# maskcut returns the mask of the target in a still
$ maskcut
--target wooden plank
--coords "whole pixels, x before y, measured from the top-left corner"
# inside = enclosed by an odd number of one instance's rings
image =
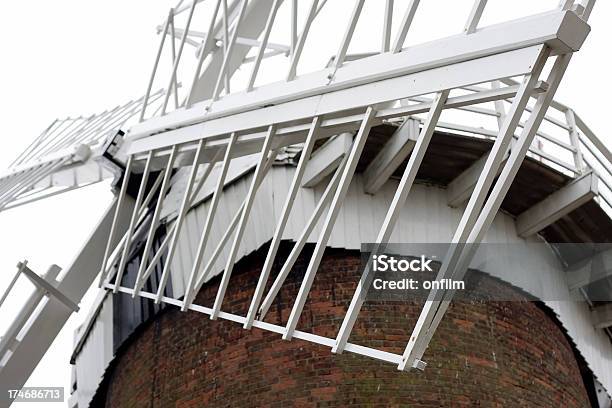
[[[598,192],[597,187],[598,179],[593,173],[589,173],[555,192],[540,202],[518,216],[516,223],[518,236],[525,237],[535,234],[581,206],[595,197]]]
[[[310,188],[314,187],[337,169],[342,159],[350,150],[354,136],[350,133],[343,133],[331,139],[313,153],[306,167],[302,182],[302,187],[306,187]]]
[[[326,94],[349,89],[354,92],[366,81],[365,85],[378,87],[385,80],[402,77],[419,72],[425,72],[445,67],[442,77],[446,83],[455,76],[448,69],[464,62],[475,61],[483,57],[496,57],[502,53],[529,49],[531,45],[538,47],[544,43],[558,53],[577,51],[588,34],[588,26],[572,12],[555,11],[507,23],[485,27],[470,35],[461,34],[443,39],[445,47],[440,47],[440,40],[411,47],[400,53],[384,53],[360,60],[360,64],[347,64],[337,71],[334,81],[330,83],[327,70],[302,75],[295,80],[289,76],[289,82],[280,81],[261,87],[248,93],[233,93],[216,102],[214,109],[206,111],[201,108],[210,105],[206,100],[203,105],[146,121],[132,127],[130,132],[134,140],[153,135],[163,130],[180,128],[203,123],[238,113],[253,111],[262,106],[272,106],[277,107],[315,96],[318,102],[323,103]],[[394,88],[403,93],[397,98],[389,97],[382,101],[375,101],[371,98],[357,99],[352,95],[341,96],[342,101],[349,104],[358,101],[361,107],[374,103],[378,103],[481,82],[488,79],[479,79],[454,86],[444,85],[428,91],[412,93],[407,86]],[[132,154],[165,146],[157,138],[153,138],[156,147],[142,141],[134,143],[128,152]],[[468,68],[459,75],[477,75],[484,67],[479,62],[477,68]],[[172,140],[166,140],[166,146],[186,142],[182,137]],[[504,56],[505,63],[496,68],[505,68],[512,62],[520,62]],[[323,115],[327,113],[322,104],[317,114]],[[494,79],[504,78],[509,75],[495,75]],[[369,89],[365,93],[373,95],[373,91]],[[282,117],[290,120],[287,112]],[[412,87],[418,83],[411,81]],[[380,90],[388,96],[388,91]],[[200,133],[199,138],[206,137]],[[188,140],[192,137],[184,135]]]
[[[411,153],[416,143],[419,133],[419,121],[412,119],[407,119],[393,134],[389,140],[379,152],[366,169],[364,173],[364,189],[366,193],[374,194],[382,187],[401,164]]]

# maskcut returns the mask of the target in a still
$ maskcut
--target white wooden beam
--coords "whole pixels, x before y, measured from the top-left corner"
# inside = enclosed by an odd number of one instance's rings
[[[271,148],[275,133],[275,128],[272,124],[268,129],[268,135],[264,143],[255,172],[245,200],[245,204],[241,214],[240,219],[225,266],[220,284],[218,289],[210,319],[214,320],[218,317],[229,282],[235,264],[236,258],[255,198],[259,186],[259,182],[263,180],[269,153],[272,160],[276,156],[276,152]]]
[[[612,277],[612,250],[606,250],[596,254],[588,259],[575,265],[570,266],[566,272],[566,278],[569,289],[572,290],[578,289],[586,286],[599,280]]]
[[[153,246],[155,234],[156,233],[160,218],[163,204],[165,198],[169,187],[172,174],[172,167],[176,157],[177,147],[174,145],[169,156],[166,168],[162,171],[164,172],[163,179],[155,208],[151,222],[150,228],[145,242],[145,246],[141,257],[141,261],[135,281],[133,296],[133,298],[137,295],[141,287],[144,274],[148,264],[149,254]]]
[[[320,121],[320,117],[314,117],[308,137],[305,144],[288,193],[285,200],[280,218],[276,226],[275,230],[260,276],[256,289],[251,302],[244,326],[245,329],[250,329],[254,320],[266,286],[279,247],[300,185],[300,181],[304,174],[307,163],[311,155],[316,139],[316,134],[319,128]]]
[[[184,298],[184,303],[181,310],[186,311],[188,306],[197,293],[192,293],[194,285],[203,262],[205,249],[208,242],[211,229],[218,205],[225,186],[225,181],[230,165],[232,152],[238,137],[232,133],[230,143],[226,148],[225,155],[212,199],[201,235],[200,240],[186,288]]]
[[[593,323],[595,327],[600,329],[603,328],[612,327],[612,304],[607,304],[595,307],[591,312],[592,318]]]
[[[381,52],[387,52],[390,50],[391,36],[391,27],[393,20],[393,10],[394,0],[386,0],[385,7],[382,39]]]
[[[572,109],[568,109],[565,113],[567,123],[569,127],[569,136],[571,145],[575,150],[572,152],[574,160],[574,165],[579,173],[583,172],[585,168],[585,164],[580,147],[580,137],[577,126],[574,113]]]
[[[304,247],[309,237],[317,224],[319,219],[323,213],[337,188],[342,173],[348,157],[345,157],[325,189],[315,208],[295,244],[263,301],[259,309],[258,316],[261,321],[263,321],[272,304],[285,280],[293,267]]]
[[[235,24],[235,28],[228,45],[226,42],[224,45],[225,49],[224,58],[216,82],[210,102],[211,103],[217,100],[222,89],[225,89],[228,94],[230,91],[227,87],[231,73],[230,74],[229,62],[233,53],[239,29],[242,23],[247,6],[248,0],[242,0],[240,7],[240,11]],[[227,80],[223,81],[225,77]]]
[[[379,152],[369,165],[364,173],[364,189],[366,193],[375,194],[386,182],[401,164],[411,153],[415,145],[419,135],[419,120],[407,119],[393,134],[386,144]]]
[[[347,51],[349,46],[362,11],[364,4],[365,0],[356,0],[354,8],[339,49],[335,57],[334,66],[336,70],[344,63]]]
[[[580,130],[586,137],[608,161],[608,162],[612,163],[612,153],[606,145],[596,135],[574,111],[575,122]]]
[[[133,235],[139,216],[141,203],[145,195],[146,190],[150,173],[150,167],[153,155],[151,151],[147,159],[137,197],[134,210],[132,214],[125,239],[123,243],[123,248],[122,253],[117,271],[116,287],[120,286],[122,279],[128,260],[129,253],[131,248]],[[126,179],[124,181],[124,185],[127,186],[130,180]],[[117,293],[116,289],[113,293]]]
[[[311,6],[307,15],[302,32],[297,41],[296,46],[292,48],[290,67],[289,71],[287,75],[287,81],[291,81],[296,78],[297,70],[297,66],[300,58],[312,23],[316,16],[318,0],[312,0]]]
[[[281,124],[297,123],[308,120],[314,115],[324,116],[322,127],[324,129],[326,120],[324,115],[336,115],[340,112],[350,112],[368,106],[370,102],[376,105],[400,99],[426,94],[506,77],[526,74],[530,71],[543,46],[535,46],[423,71],[407,75],[358,85],[352,82],[350,88],[333,91],[331,83],[325,90],[328,92],[321,95],[309,95],[304,98],[266,106],[259,105],[247,111],[241,111],[247,105],[229,107],[224,113],[218,110],[221,103],[226,103],[234,94],[225,97],[216,103],[214,112],[202,115],[196,104],[192,109],[175,111],[163,117],[157,117],[131,128],[130,132],[144,130],[143,126],[153,125],[153,122],[161,122],[172,117],[172,122],[164,123],[164,132],[146,137],[141,133],[135,134],[126,140],[125,149],[128,155],[195,141],[203,138],[210,139],[236,131],[245,136],[257,129],[261,130],[266,123],[277,123],[279,127],[279,139],[277,143],[282,143]],[[276,96],[280,89],[272,89],[272,85],[255,89],[246,95],[240,95],[243,102],[265,89]],[[309,87],[308,92],[314,94],[318,93],[315,82],[300,85]],[[359,64],[347,64],[338,70],[338,75],[344,70],[354,65],[362,66],[367,59],[362,59]],[[408,53],[402,52],[398,54],[385,53],[379,55],[398,56]],[[295,85],[304,78],[292,82],[278,85]],[[263,133],[257,136],[261,141]],[[200,122],[192,124],[192,119]]]
[[[485,7],[487,3],[487,0],[476,0],[474,4],[471,12],[467,22],[466,23],[465,30],[466,34],[471,34],[475,32],[482,16]]]
[[[207,33],[215,33],[203,45],[198,63],[201,71],[196,71],[190,88],[189,96],[186,107],[190,107],[199,102],[204,101],[212,95],[218,74],[221,68],[224,55],[223,47],[217,48],[214,39],[223,37],[222,22],[215,17],[219,12],[213,9],[215,16],[214,23],[211,19]],[[255,43],[247,44],[242,44],[239,38],[259,38],[264,28],[273,3],[273,0],[249,0],[242,22],[238,28],[238,39],[228,66],[228,71],[230,77],[237,71],[251,50]],[[236,8],[241,4],[237,1],[229,4],[228,9],[231,18],[238,15]],[[230,21],[230,28],[233,28],[233,21]],[[214,8],[220,8],[216,3]]]
[[[464,203],[468,201],[484,168],[486,162],[490,153],[487,153],[479,159],[447,185],[447,203],[450,207],[455,208],[459,207]],[[499,167],[496,175],[499,175],[508,158],[508,153],[507,151]]]
[[[566,53],[578,50],[588,35],[589,26],[571,11],[558,10],[514,21],[485,27],[470,35],[460,34],[434,42],[417,45],[409,48],[400,53],[384,53],[360,60],[360,64],[347,64],[338,70],[332,82],[328,78],[328,69],[309,74],[305,74],[294,80],[289,75],[289,82],[281,81],[260,87],[250,92],[239,92],[226,96],[215,103],[211,110],[205,111],[205,107],[210,105],[210,101],[204,101],[190,109],[176,111],[165,116],[152,118],[131,128],[129,133],[135,138],[145,137],[166,130],[187,126],[238,113],[250,111],[258,107],[275,105],[308,97],[353,88],[366,82],[370,84],[387,79],[399,77],[489,56],[545,44],[553,49],[553,53]],[[444,84],[441,89],[435,89],[423,93],[435,92],[453,87]],[[475,74],[481,68],[470,68],[467,73]],[[363,106],[370,105],[371,101],[364,100],[358,105]],[[511,74],[503,77],[515,76],[521,74]],[[313,112],[312,114],[324,114],[324,112]],[[445,46],[439,46],[441,40]],[[178,141],[169,141],[168,145]]]
[[[291,339],[295,330],[319,266],[336,220],[347,193],[358,162],[368,137],[372,124],[372,119],[376,116],[373,107],[368,107],[360,128],[350,152],[337,189],[335,192],[323,225],[314,251],[309,263],[299,291],[297,295],[283,335],[283,339],[287,340]]]
[[[191,107],[198,83],[198,81],[203,65],[204,61],[212,49],[214,39],[214,35],[208,35],[213,32],[222,0],[217,0],[215,8],[213,10],[212,15],[209,21],[209,25],[206,38],[203,42],[199,51],[200,53],[192,81],[185,104],[187,108]],[[220,56],[223,51],[219,51],[211,54],[211,63],[217,56],[217,60],[220,61]],[[212,86],[212,81],[209,77],[208,83]],[[212,89],[206,94],[209,95],[214,90]],[[154,67],[153,75],[155,75],[155,69]],[[154,79],[152,75],[151,81]],[[141,123],[143,117],[141,115]]]
[[[314,152],[311,157],[306,166],[302,182],[302,187],[313,188],[336,170],[343,158],[350,150],[353,140],[353,135],[350,133],[343,133],[332,138]]]
[[[272,7],[267,20],[266,25],[261,43],[256,57],[254,62],[249,80],[247,87],[247,92],[252,90],[263,58],[266,50],[270,44],[269,43],[269,37],[279,8],[283,0],[275,0]]]
[[[396,53],[400,52],[402,48],[411,25],[413,21],[420,2],[420,0],[411,0],[407,7],[406,11],[403,18],[399,31],[393,45],[392,52]]]
[[[519,89],[518,84],[497,89],[487,90],[449,98],[443,109],[460,108],[470,105],[484,103],[502,99],[513,98]],[[320,137],[323,138],[342,133],[356,131],[359,123],[363,116],[362,114],[324,119],[321,121]],[[431,102],[420,103],[377,110],[375,123],[381,123],[386,119],[400,118],[418,114],[427,113],[431,107]],[[303,141],[310,125],[308,123],[299,125],[289,124],[284,124],[277,129],[277,148],[299,143]],[[242,135],[241,140],[245,141],[238,151],[234,153],[234,157],[257,153],[261,148],[266,132],[257,132],[247,135]],[[224,149],[228,141],[227,137],[209,139],[208,148]],[[165,166],[166,156],[171,153],[171,149],[156,150],[155,156],[160,163],[158,167]],[[180,154],[186,157],[195,151],[195,144],[186,144],[179,147]],[[547,85],[544,81],[539,81],[532,92],[537,93],[545,92]],[[205,152],[204,158],[205,162],[213,161],[213,154]],[[146,160],[146,153],[141,153],[136,156],[140,160]],[[490,132],[492,137],[496,136],[494,132]],[[438,122],[438,127],[442,126],[442,122]],[[473,133],[477,128],[470,128]],[[178,130],[167,133],[181,132]],[[237,118],[236,121],[243,120]]]
[[[493,146],[483,172],[469,201],[451,241],[452,245],[442,263],[436,279],[451,278],[463,274],[454,272],[462,267],[461,263],[466,260],[465,265],[469,264],[472,253],[464,257],[465,250],[469,252],[470,248],[466,248],[462,243],[479,243],[483,233],[487,230],[507,191],[502,191],[510,185],[541,121],[547,109],[569,60],[559,56],[549,75],[548,80],[553,82],[546,93],[541,94],[530,118],[529,126],[525,128],[521,146],[525,147],[525,153],[521,149],[512,151],[511,155],[498,180],[494,183],[497,170],[506,152],[535,85],[550,54],[550,50],[544,48],[534,64],[531,73],[523,78],[520,88],[515,97]],[[435,288],[431,290],[414,328],[402,357],[402,361],[397,368],[404,371],[407,367],[423,368],[423,363],[421,359],[434,333],[452,298],[453,291],[442,291],[443,296],[449,298],[442,302],[438,301],[440,292]],[[475,238],[469,239],[475,232],[479,235]],[[494,193],[488,194],[492,186]]]
[[[12,321],[8,328],[4,331],[3,335],[0,339],[0,361],[5,361],[7,351],[14,351],[18,344],[17,337],[27,323],[38,306],[41,300],[48,295],[44,290],[38,288],[32,292],[18,312],[16,316]],[[56,282],[57,277],[62,269],[56,265],[51,265],[45,274],[41,278],[51,283]],[[24,261],[14,277],[18,278],[22,273],[27,261]],[[14,281],[6,290],[5,295],[10,294]]]
[[[400,181],[377,237],[373,253],[380,253],[381,245],[388,243],[400,213],[405,204],[432,137],[450,91],[446,90],[436,95],[432,103],[432,107],[417,142],[414,152],[411,156]],[[371,271],[366,267],[355,291],[332,350],[335,353],[340,353],[344,350],[365,298],[363,291],[369,289],[365,283]]]
[[[192,19],[197,5],[195,1],[190,8],[186,23],[185,29],[182,36],[177,55],[175,57],[173,54],[173,66],[169,81],[167,86],[165,89],[167,90],[165,94],[164,99],[161,110],[161,114],[165,115],[169,99],[172,93],[173,84],[176,84],[177,78],[177,72],[187,38]],[[170,22],[172,23],[174,17],[170,17]],[[172,39],[172,44],[174,47],[174,39]]]
[[[115,239],[116,229],[120,228],[119,219],[125,206],[124,201],[128,201],[127,190],[133,162],[133,156],[129,156],[127,161],[126,168],[123,175],[123,180],[117,200],[117,204],[115,208],[115,212],[110,231],[108,240],[102,260],[99,283],[100,288],[106,279],[107,269],[107,263],[110,256],[111,255],[112,243]]]
[[[50,296],[56,299],[69,309],[75,312],[79,311],[78,301],[74,301],[68,296],[56,288],[55,282],[51,281],[51,282],[40,276],[30,269],[25,263],[20,262],[17,266],[19,270],[21,270],[23,274],[29,278],[32,283],[40,288]]]
[[[187,181],[179,212],[175,222],[175,226],[169,246],[168,251],[160,280],[155,303],[159,304],[164,293],[165,287],[171,272],[172,259],[176,251],[180,234],[184,220],[191,207],[190,200],[198,172],[201,155],[205,145],[205,140],[200,140],[191,168]],[[200,180],[203,184],[215,163],[209,163]],[[116,285],[120,286],[122,282],[116,282]]]
[[[587,22],[589,18],[595,4],[595,0],[583,0],[581,4],[584,8],[584,10],[582,14],[582,18]]]
[[[211,255],[207,258],[207,262],[199,277],[192,293],[198,293],[204,283],[210,278],[212,269],[215,263],[228,242],[237,226],[241,218],[249,199],[248,194],[245,198],[227,227],[225,232],[217,244],[217,245]],[[271,152],[266,161],[263,171],[261,171],[259,175],[255,174],[253,177],[256,182],[256,190],[260,187],[263,181],[273,164],[276,156],[276,152]],[[187,308],[189,308],[189,302],[187,302]]]
[[[526,237],[535,234],[581,206],[595,197],[598,193],[597,183],[598,179],[593,173],[589,173],[565,186],[552,194],[526,211],[519,215],[516,221],[517,233],[522,237]]]

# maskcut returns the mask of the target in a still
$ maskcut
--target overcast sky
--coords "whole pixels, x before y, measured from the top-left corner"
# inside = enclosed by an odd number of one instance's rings
[[[50,1],[32,0],[4,2],[0,7],[3,22],[0,26],[0,76],[3,94],[0,100],[1,135],[0,144],[0,169],[7,167],[14,157],[56,117],[86,115],[104,110],[143,95],[158,40],[154,28],[163,21],[173,1],[163,0]],[[0,213],[0,293],[16,271],[15,264],[27,258],[35,272],[42,273],[53,263],[65,267],[75,255],[112,198],[107,182],[93,187],[59,196],[21,208]],[[609,42],[612,32],[609,21],[612,16],[611,1],[599,1],[590,20],[593,30],[583,49],[575,56],[555,99],[573,107],[602,140],[609,142],[608,126],[609,110],[608,95],[612,87],[607,79],[610,71]],[[68,386],[69,372],[68,360],[71,352],[73,331],[88,310],[85,306],[82,313],[73,316],[31,378],[27,385],[38,386]],[[514,9],[553,8],[559,0],[490,0],[485,17],[493,21],[505,16],[509,3]],[[436,15],[422,23],[422,30],[444,27],[455,15],[449,11],[449,0],[423,0],[431,10],[445,10],[444,16]],[[9,315],[17,299],[0,309],[0,333],[10,321]],[[29,290],[28,283],[22,282],[16,290],[21,295]],[[339,7],[348,0],[329,0],[330,7]],[[453,7],[460,3],[471,4],[471,0],[453,1]],[[396,7],[401,7],[406,1],[396,0]],[[374,4],[381,0],[368,0],[366,4]]]

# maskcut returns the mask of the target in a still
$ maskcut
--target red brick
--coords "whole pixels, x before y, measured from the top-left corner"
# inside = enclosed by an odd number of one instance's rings
[[[238,324],[223,320],[211,321],[207,315],[169,308],[143,327],[118,353],[114,367],[109,374],[106,395],[102,395],[107,407],[164,407],[339,406],[360,405],[428,407],[451,406],[504,406],[587,407],[589,402],[573,350],[556,321],[539,306],[529,302],[511,286],[483,274],[482,286],[516,298],[515,302],[452,303],[424,357],[429,367],[423,372],[399,372],[395,366],[347,352],[335,355],[326,347],[298,340],[284,341],[279,335],[255,329],[248,331]],[[327,249],[298,327],[298,329],[333,336],[338,329],[359,278],[360,256],[358,252]],[[378,347],[391,352],[402,353],[422,306],[420,302],[366,302],[349,341],[359,344]],[[266,252],[264,248],[242,260],[235,267],[222,310],[245,316]],[[266,318],[269,323],[285,324],[307,265],[308,257],[300,257]],[[196,304],[212,306],[219,281],[218,277],[204,287],[197,297]],[[276,261],[270,283],[282,263]],[[287,256],[287,246],[283,244],[282,253]]]

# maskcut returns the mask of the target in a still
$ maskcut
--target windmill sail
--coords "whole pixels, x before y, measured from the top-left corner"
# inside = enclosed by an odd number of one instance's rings
[[[0,176],[0,211],[6,210],[59,194],[91,185],[113,177],[117,177],[122,173],[121,162],[112,158],[122,142],[123,134],[121,130],[132,121],[142,109],[144,98],[133,100],[106,111],[86,117],[59,119],[52,122],[13,162]],[[161,90],[150,96],[146,103],[154,109],[163,94]]]
[[[307,41],[313,36],[316,18],[327,2],[314,0],[308,9],[301,33],[290,40],[288,68],[265,71],[261,61],[280,47],[268,40],[275,24],[285,16],[296,33],[293,7],[280,14],[281,1],[236,1],[231,13],[220,6],[226,2],[194,2],[171,11],[166,23],[148,88],[159,77],[170,85],[159,115],[142,113],[141,122],[130,128],[130,136],[122,150],[127,156],[127,174],[139,174],[140,183],[130,224],[118,247],[109,244],[118,238],[112,231],[101,271],[101,286],[113,291],[146,298],[209,315],[211,319],[225,319],[280,334],[286,341],[295,337],[329,347],[336,353],[347,351],[396,364],[399,369],[424,368],[422,356],[445,311],[453,291],[432,291],[433,300],[427,301],[404,353],[393,353],[348,342],[363,303],[363,286],[357,287],[336,339],[319,336],[297,329],[324,253],[358,171],[368,138],[373,129],[391,123],[401,125],[364,172],[365,189],[373,195],[403,161],[408,160],[375,242],[387,244],[435,133],[440,127],[495,139],[483,166],[475,166],[475,181],[466,195],[470,200],[452,241],[440,278],[461,277],[473,254],[456,244],[481,242],[528,152],[563,167],[586,184],[593,180],[583,172],[536,147],[536,135],[574,152],[576,148],[538,131],[548,110],[552,104],[562,113],[569,110],[552,100],[574,52],[578,51],[588,34],[589,7],[578,6],[570,10],[567,1],[552,11],[477,29],[486,1],[476,1],[462,34],[403,48],[419,3],[410,1],[393,44],[386,37],[380,53],[347,54],[365,3],[356,1],[336,55],[322,70],[300,75],[298,67]],[[262,214],[254,215],[258,193],[280,152],[299,143],[303,149],[276,228],[270,237],[272,242],[246,317],[222,310],[236,262],[243,253],[240,246],[252,239],[246,231]],[[309,185],[307,167],[317,167],[315,146],[326,140],[342,152],[320,170],[318,181],[331,179],[320,201],[312,210],[303,232],[291,238],[298,242],[270,289],[265,293],[280,241],[301,187]],[[266,313],[320,218],[322,222],[314,251],[287,321],[278,326],[265,321]],[[180,235],[207,179],[217,186],[209,195],[209,209],[200,232],[189,240],[200,244],[188,250],[192,257],[179,255]],[[225,177],[233,161],[254,154],[257,158],[244,201],[224,202]],[[157,72],[159,57],[179,11],[187,14],[171,73],[166,77]],[[179,75],[178,67],[190,64],[180,54],[187,43],[199,48],[198,58],[193,64],[182,103],[171,110],[172,84]],[[456,109],[498,118],[498,129],[486,131],[464,123],[442,122],[442,114]],[[226,18],[233,15],[233,30],[220,36],[200,33],[193,26],[205,5],[209,6],[208,34]],[[194,305],[193,301],[204,284],[217,274],[222,277],[213,305]],[[176,213],[160,247],[149,253],[162,213]],[[137,275],[124,279],[131,247],[145,247]],[[248,81],[241,90],[230,84],[236,63],[250,64]],[[173,202],[165,197],[172,182],[180,183],[181,198]],[[246,43],[258,46],[251,60],[235,48]],[[132,200],[125,184],[118,197],[118,209]],[[248,42],[241,33],[260,30],[261,39]],[[158,283],[155,293],[141,290],[151,277]],[[505,152],[516,132],[521,133],[508,159]],[[228,221],[221,233],[212,226],[218,218]],[[186,168],[181,177],[169,178],[175,168]],[[256,86],[259,76],[276,80]],[[158,263],[162,265],[162,276],[152,276]],[[140,229],[148,212],[153,222]],[[478,107],[483,103],[495,104],[495,110]],[[266,5],[265,28],[259,14]],[[237,207],[232,215],[223,211],[231,206]],[[525,111],[529,114],[526,123],[519,122]],[[168,282],[172,282],[172,296],[167,296]],[[263,211],[274,225],[270,209]],[[512,102],[506,113],[503,106],[507,100]],[[406,143],[411,149],[393,147]],[[603,172],[608,180],[610,164]],[[218,67],[209,62],[222,59]],[[178,256],[182,266],[172,264]]]
[[[565,242],[584,237],[594,242],[612,233],[612,154],[571,108],[553,100],[571,59],[590,34],[588,20],[594,1],[564,1],[549,11],[480,28],[480,23],[487,1],[475,0],[462,33],[405,47],[420,1],[409,1],[394,23],[393,1],[375,2],[383,11],[381,47],[373,52],[348,53],[360,21],[365,20],[364,0],[351,1],[347,24],[337,39],[317,22],[330,6],[326,0],[313,0],[304,11],[302,27],[298,27],[298,2],[277,0],[194,0],[171,8],[163,25],[157,27],[161,36],[144,98],[97,116],[55,122],[19,157],[0,181],[0,210],[9,208],[119,174],[122,181],[115,201],[89,243],[87,280],[97,280],[102,292],[97,303],[100,311],[119,298],[157,311],[166,306],[240,324],[246,330],[263,330],[285,340],[299,339],[323,347],[336,354],[351,353],[394,365],[400,370],[425,369],[424,355],[454,296],[454,288],[433,288],[416,313],[418,320],[393,347],[355,335],[364,312],[368,267],[357,271],[360,277],[349,292],[346,308],[328,307],[338,330],[317,331],[299,324],[312,314],[308,303],[319,291],[316,278],[329,271],[324,264],[326,247],[358,250],[361,243],[372,242],[376,251],[397,236],[410,237],[414,242],[427,236],[451,243],[440,264],[436,281],[462,280],[475,255],[472,249],[484,242],[489,230],[521,244],[550,228]],[[612,356],[607,336],[597,333],[598,347],[581,337],[573,339],[603,383],[612,390],[612,376],[597,356]],[[94,311],[78,335],[73,361],[81,355],[95,359],[101,379],[115,348],[103,356],[86,356],[92,331],[111,331],[103,320],[96,328]],[[339,46],[314,72],[302,73],[306,44],[315,37]],[[235,278],[242,273],[240,259],[261,250],[248,283],[254,290],[239,293],[247,308],[237,312],[232,291],[245,289]],[[541,281],[518,282],[511,266],[497,263],[491,272],[528,292]],[[582,211],[578,220],[597,219],[599,228],[589,228],[574,219],[568,228],[564,223],[574,210]],[[138,311],[130,323],[129,335],[149,314]],[[92,389],[78,390],[79,406],[90,403]],[[493,221],[500,213],[511,227],[500,232]],[[410,203],[424,207],[422,220],[415,220]],[[559,272],[559,291],[567,291],[564,269]],[[527,182],[518,172],[526,162],[531,166]],[[282,44],[270,40],[275,33],[288,31]],[[170,55],[170,71],[162,72],[163,54]],[[577,306],[560,319],[584,312]],[[430,222],[434,231],[412,228]],[[492,120],[488,127],[474,124],[484,118]],[[537,261],[548,259],[548,252],[532,256]],[[138,122],[128,127],[124,122],[137,116]],[[168,91],[152,93],[158,84]],[[547,245],[556,243],[543,233]],[[543,125],[556,127],[553,135]],[[308,243],[314,249],[301,254]],[[278,320],[271,318],[276,304]],[[290,275],[294,267],[304,273]],[[291,244],[286,254],[279,248]]]

